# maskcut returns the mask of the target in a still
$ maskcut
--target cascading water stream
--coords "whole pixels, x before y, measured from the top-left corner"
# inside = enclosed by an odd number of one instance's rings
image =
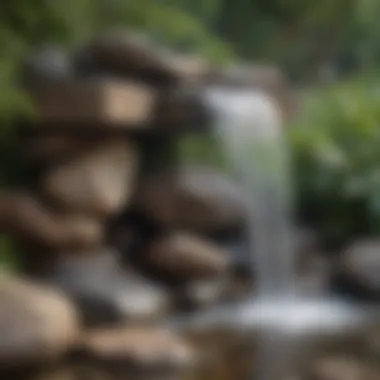
[[[215,87],[206,89],[205,100],[216,116],[214,131],[225,152],[233,171],[246,191],[246,207],[248,215],[248,229],[251,251],[246,253],[250,256],[257,279],[257,290],[245,304],[227,306],[191,316],[170,321],[170,326],[197,328],[204,328],[218,326],[255,331],[259,342],[255,379],[266,380],[279,380],[291,372],[296,360],[302,360],[300,356],[305,355],[304,343],[317,337],[341,334],[363,325],[368,322],[369,312],[338,301],[331,301],[325,298],[308,300],[297,297],[294,249],[292,242],[291,217],[292,204],[291,180],[287,148],[283,138],[280,114],[269,97],[259,92],[236,90]],[[275,363],[275,367],[269,363]]]
[[[258,92],[225,90],[216,88],[207,90],[206,96],[210,105],[215,111],[215,133],[225,151],[234,172],[238,177],[247,193],[248,230],[251,247],[251,254],[252,264],[257,273],[259,296],[263,298],[285,296],[290,296],[294,294],[294,266],[293,249],[290,239],[290,180],[287,152],[284,145],[279,114],[267,97]]]

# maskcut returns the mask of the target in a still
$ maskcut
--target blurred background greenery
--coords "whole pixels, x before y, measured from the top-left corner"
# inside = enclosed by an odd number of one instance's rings
[[[29,110],[28,98],[16,87],[21,61],[38,46],[53,43],[71,46],[81,43],[92,34],[112,26],[124,26],[142,31],[158,41],[179,50],[200,53],[215,62],[241,60],[259,63],[271,62],[278,65],[293,82],[302,101],[301,114],[293,127],[287,129],[294,162],[297,197],[297,217],[303,221],[316,226],[324,234],[326,241],[339,244],[355,236],[380,233],[380,85],[377,68],[380,62],[380,2],[375,0],[140,0],[1,0],[0,5],[0,163],[0,179],[3,186],[20,175],[10,153],[12,149],[14,116]],[[187,141],[185,154],[200,157],[212,157],[210,162],[217,164],[220,158],[208,140]]]

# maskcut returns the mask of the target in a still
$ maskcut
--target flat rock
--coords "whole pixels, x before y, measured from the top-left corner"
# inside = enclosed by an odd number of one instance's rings
[[[20,193],[2,193],[0,196],[0,230],[15,238],[33,242],[41,246],[58,250],[86,248],[98,245],[102,241],[103,235],[103,227],[98,221],[90,218],[67,214],[60,214],[53,212],[36,199],[29,195]]]
[[[77,314],[73,306],[64,296],[57,292],[30,282],[1,273],[0,278],[0,369],[5,369],[9,367],[27,365],[57,359],[72,347],[78,337],[78,323]]]
[[[133,76],[146,81],[153,85],[191,83],[195,81],[199,81],[209,70],[209,65],[207,61],[200,57],[194,56],[187,56],[176,54],[164,49],[151,41],[145,36],[134,33],[130,31],[120,30],[113,30],[96,37],[86,45],[82,54],[87,56],[86,62],[92,61],[92,66],[97,68],[97,73],[110,73],[121,76]]]
[[[107,141],[52,170],[42,179],[42,187],[45,193],[65,210],[74,212],[103,217],[118,213],[128,202],[134,186],[134,181],[137,168],[137,151],[134,145],[123,139]]]
[[[218,277],[227,271],[229,262],[227,253],[221,248],[211,242],[193,235],[182,233],[171,233],[155,240],[149,244],[142,254],[142,259],[147,266],[163,276],[184,282],[194,280],[199,280]]]
[[[380,378],[380,373],[374,369],[371,365],[363,363],[361,361],[346,357],[332,357],[318,360],[309,370],[309,373],[305,375],[302,379],[307,380],[376,380]]]
[[[82,252],[72,252],[62,256],[51,276],[51,282],[60,288],[73,299],[80,309],[85,325],[106,325],[118,323],[149,321],[158,319],[165,315],[170,307],[170,299],[166,291],[130,269],[122,269],[114,253],[110,250],[102,249],[94,252],[90,252],[86,255]]]
[[[151,373],[155,374],[162,373],[174,373],[185,370],[191,365],[195,363],[196,356],[194,350],[176,334],[168,330],[150,327],[128,327],[105,330],[95,330],[85,335],[82,340],[82,352],[90,359],[109,367],[113,367],[114,370],[129,373]]]
[[[36,119],[40,125],[51,126],[58,126],[64,129],[101,130],[108,131],[142,128],[152,121],[153,114],[156,98],[153,90],[139,83],[102,79],[104,80],[68,80],[57,83],[43,83],[28,90],[34,104],[36,113]]]
[[[204,232],[211,232],[217,230],[225,230],[244,225],[246,213],[246,205],[243,192],[230,178],[209,168],[199,167],[185,167],[177,169],[159,172],[144,179],[136,194],[135,206],[138,211],[147,218],[162,226],[169,228],[181,228],[185,230]]]

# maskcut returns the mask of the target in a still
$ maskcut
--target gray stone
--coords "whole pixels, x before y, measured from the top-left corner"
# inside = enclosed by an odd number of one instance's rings
[[[86,254],[82,252],[73,252],[62,256],[51,276],[51,282],[71,296],[78,306],[87,325],[103,325],[119,323],[154,320],[164,316],[170,308],[170,299],[166,291],[130,269],[122,269],[114,252],[104,249]]]

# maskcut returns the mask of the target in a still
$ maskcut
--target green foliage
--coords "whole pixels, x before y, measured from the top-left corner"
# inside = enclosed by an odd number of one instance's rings
[[[303,114],[298,123],[291,131],[289,136],[293,152],[298,193],[300,202],[300,212],[303,217],[318,223],[319,228],[324,231],[327,238],[337,242],[341,241],[353,234],[370,233],[380,233],[380,98],[377,84],[361,79],[318,90],[305,95],[306,100]]]

